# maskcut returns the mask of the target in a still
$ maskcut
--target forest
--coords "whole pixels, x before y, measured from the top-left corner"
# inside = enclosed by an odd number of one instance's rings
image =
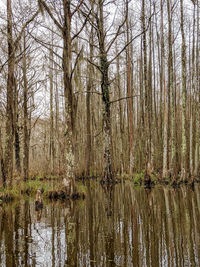
[[[200,56],[200,0],[0,0],[0,267],[22,266],[108,267],[139,267],[200,266]]]
[[[200,4],[198,0],[67,0],[60,1],[48,0],[1,0],[0,5],[0,170],[1,185],[7,187],[19,180],[28,180],[32,177],[39,175],[43,177],[50,175],[61,177],[75,185],[75,178],[86,177],[102,177],[103,182],[111,183],[121,177],[139,177],[142,183],[149,184],[154,180],[167,181],[173,184],[180,182],[192,183],[199,178],[200,112],[200,41],[199,16]]]

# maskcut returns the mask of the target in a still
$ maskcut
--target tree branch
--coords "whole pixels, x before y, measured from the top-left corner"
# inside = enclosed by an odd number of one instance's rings
[[[41,40],[40,40],[32,35],[33,34],[29,33],[32,38],[38,43],[47,49],[51,51],[53,49],[51,47],[47,47],[51,45],[47,43],[46,43]],[[63,60],[63,58],[57,53],[53,50],[53,54],[55,54],[59,59]]]
[[[103,94],[97,91],[85,91],[81,92],[77,91],[77,92],[74,93],[77,94],[84,93],[88,93],[101,95]]]
[[[43,0],[39,0],[39,1],[45,9],[55,24],[63,33],[63,28],[61,24],[60,26],[60,24],[53,15],[50,9]]]
[[[85,18],[85,19],[80,29],[71,39],[73,41],[76,37],[80,36],[79,35],[82,31],[86,24],[91,13],[92,9],[91,9]]]
[[[84,0],[81,0],[79,4],[76,6],[74,10],[71,14],[72,17],[77,11],[78,11],[82,4],[83,4]]]
[[[107,50],[105,51],[108,53],[110,49],[120,33],[121,28],[122,28],[126,21],[128,17],[128,1],[126,7],[126,12],[125,17],[123,21],[119,26],[117,31],[114,37],[111,41],[109,45],[108,46]]]
[[[87,58],[86,60],[91,64],[97,68],[100,72],[102,72],[100,66],[91,61]]]
[[[132,42],[136,39],[142,35],[148,30],[152,16],[154,15],[154,11],[150,17],[149,16],[148,24],[145,30],[144,30],[140,33],[134,37],[127,43],[126,44],[116,56],[108,62],[109,66],[118,56],[119,58],[119,56]]]
[[[23,26],[17,38],[14,43],[14,46],[17,47],[20,40],[25,29],[28,25],[29,24],[36,18],[40,11],[41,10],[37,10],[35,14],[27,21],[26,22]]]
[[[132,95],[134,96],[123,97],[116,100],[110,101],[109,104],[112,104],[116,102],[130,98],[138,97],[141,95]]]
[[[20,54],[15,57],[15,61],[19,61],[19,59],[25,52],[30,46],[31,45],[27,46],[25,50],[23,50]],[[9,62],[10,58],[4,62],[1,66],[0,69],[0,73],[1,73],[6,64]]]
[[[78,54],[76,58],[75,63],[70,76],[70,82],[72,80],[73,74],[78,63],[79,58],[83,50],[83,47],[82,47]]]

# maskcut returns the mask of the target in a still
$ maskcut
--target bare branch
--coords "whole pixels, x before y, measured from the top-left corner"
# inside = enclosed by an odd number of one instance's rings
[[[109,104],[112,104],[117,102],[123,100],[130,98],[138,97],[141,95],[132,95],[134,96],[123,97],[116,100],[110,101]]]
[[[29,33],[32,38],[38,43],[44,47],[49,50],[52,50],[52,48],[50,47],[47,46],[52,46],[50,44],[46,43],[41,40],[40,40],[32,35],[33,34]],[[59,59],[63,60],[63,58],[57,53],[53,50],[53,54],[55,54]]]
[[[53,15],[50,9],[43,0],[39,0],[39,1],[45,9],[55,24],[63,33],[63,27],[62,26],[56,19]]]
[[[88,93],[101,95],[103,94],[97,91],[81,91],[83,92],[78,91],[76,92],[74,93],[77,94],[84,93]]]
[[[85,58],[88,62],[94,66],[101,72],[102,72],[100,66],[91,61],[87,58]]]
[[[77,37],[78,37],[80,33],[81,33],[87,22],[91,13],[92,9],[91,9],[85,18],[85,19],[80,29],[71,39],[72,41]]]
[[[83,4],[84,0],[81,0],[79,4],[76,6],[74,10],[71,14],[72,17],[77,11],[78,11],[82,4]]]
[[[119,57],[122,52],[136,39],[142,35],[148,30],[152,16],[154,15],[154,11],[150,17],[149,16],[148,24],[145,30],[142,31],[142,32],[135,36],[127,43],[126,44],[119,52],[115,57],[108,62],[109,66],[117,57]]]
[[[119,26],[117,31],[114,37],[111,41],[109,45],[108,46],[107,50],[105,51],[108,53],[113,44],[119,35],[120,33],[121,28],[122,28],[126,21],[128,16],[128,3],[126,6],[126,12],[125,17],[123,21]]]
[[[78,54],[76,58],[75,63],[70,76],[70,82],[72,80],[73,74],[78,63],[78,61],[83,50],[83,47],[82,47]]]
[[[25,50],[23,50],[20,54],[15,57],[15,61],[17,62],[20,61],[21,57],[30,46],[31,45],[27,46]],[[10,59],[7,60],[1,65],[0,70],[0,74],[7,63],[8,63]]]
[[[35,14],[24,24],[17,38],[14,43],[14,46],[17,47],[24,31],[25,29],[28,25],[29,24],[36,18],[40,11],[41,10],[37,10]]]

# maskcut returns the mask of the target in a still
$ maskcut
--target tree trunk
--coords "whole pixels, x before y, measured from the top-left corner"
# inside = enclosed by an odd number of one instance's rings
[[[146,1],[142,0],[142,16],[141,20],[142,20],[143,40],[143,59],[144,57],[143,66],[144,79],[145,97],[145,150],[146,148],[145,155],[145,172],[144,183],[149,185],[150,181],[150,174],[149,170],[151,169],[151,146],[150,142],[151,143],[150,114],[150,90],[148,82],[148,78],[147,73],[148,73],[147,60],[147,51],[146,32],[145,12],[145,2]]]
[[[7,115],[6,128],[6,144],[4,162],[4,166],[6,181],[7,186],[12,186],[13,170],[13,153],[14,135],[14,131],[13,110],[13,105],[14,83],[14,75],[15,57],[15,53],[13,40],[12,33],[12,11],[11,0],[7,0],[7,33],[8,55],[8,66],[7,87],[7,106],[6,111]]]
[[[121,158],[120,163],[121,161],[120,168],[120,173],[123,173],[124,169],[124,147],[125,149],[124,142],[124,131],[123,116],[122,112],[123,112],[122,102],[120,101],[119,102],[119,115],[120,133],[120,156]],[[121,88],[120,71],[120,67],[119,56],[117,59],[117,67],[116,65],[117,71],[117,82],[118,96],[119,100],[121,97]],[[116,43],[116,54],[118,54],[117,45]]]
[[[109,80],[108,76],[109,66],[107,59],[107,56],[105,48],[104,35],[104,27],[103,6],[103,1],[99,0],[99,17],[97,20],[98,32],[98,36],[100,55],[100,59],[101,79],[101,83],[102,99],[104,107],[103,117],[103,121],[104,143],[105,147],[104,154],[104,180],[107,182],[112,181],[113,178],[112,159],[111,153],[112,149],[112,144],[111,123],[110,105],[109,86]]]
[[[181,177],[183,181],[186,181],[188,173],[187,164],[187,149],[186,130],[186,97],[187,93],[186,84],[186,48],[185,39],[184,26],[183,7],[183,0],[180,0],[181,23],[181,27],[182,45],[181,56],[182,76],[182,143],[181,147],[182,155]]]
[[[193,158],[194,152],[194,148],[193,143],[194,137],[193,132],[194,122],[193,118],[194,106],[192,99],[191,98],[190,115],[190,176],[193,176],[194,174],[194,156]],[[194,94],[195,94],[195,88],[196,90],[195,83],[195,36],[196,18],[196,6],[194,3],[194,11],[193,28],[193,37],[192,54],[192,65],[191,69],[192,73],[191,90],[191,95]]]
[[[23,120],[23,143],[24,141],[23,148],[24,148],[23,155],[23,176],[24,180],[28,180],[29,178],[29,142],[28,123],[28,90],[27,71],[27,66],[26,53],[24,53],[23,58],[23,102],[24,100],[23,111],[24,115]],[[24,52],[26,49],[26,37],[24,32]]]
[[[73,91],[71,77],[71,23],[70,0],[63,0],[64,21],[63,34],[63,67],[64,85],[65,107],[65,121],[66,127],[65,131],[66,145],[66,167],[65,165],[66,173],[66,177],[72,180],[73,186],[74,188],[75,184],[75,157],[74,153],[75,133],[75,129],[76,107],[76,100]]]
[[[199,92],[200,84],[200,78],[199,57],[199,37],[200,33],[199,28],[199,0],[197,0],[197,31],[196,50],[196,79],[197,97],[197,103],[196,122],[196,131],[195,150],[195,163],[194,172],[195,176],[198,176],[199,174],[199,149],[200,125],[200,90]]]
[[[129,97],[127,101],[128,101],[128,117],[129,135],[129,174],[133,173],[134,162],[133,149],[133,108],[131,96],[133,94],[131,86],[131,64],[130,49],[130,45],[128,45],[126,50],[127,66],[127,96]],[[127,16],[126,25],[126,40],[128,44],[130,40],[129,35],[129,16]],[[128,8],[128,1],[127,3],[127,10]]]
[[[0,180],[1,178],[0,182],[0,186],[3,186],[1,185],[5,186],[6,179],[5,174],[4,166],[3,153],[2,139],[1,128],[0,129]]]
[[[169,48],[168,57],[168,91],[170,92],[170,96],[171,102],[170,100],[171,106],[170,104],[171,110],[170,114],[171,116],[171,152],[170,169],[170,173],[174,182],[177,178],[177,174],[176,157],[176,142],[175,123],[175,98],[174,81],[173,64],[173,60],[172,41],[172,27],[171,4],[171,0],[167,0],[168,20],[168,50]]]
[[[91,92],[93,88],[93,78],[94,72],[93,67],[90,63],[88,66],[88,74],[89,76],[87,85],[86,104],[86,120],[87,128],[87,146],[86,151],[87,163],[87,167],[86,172],[87,176],[90,176],[91,160],[92,145],[91,142],[91,102]],[[93,46],[94,38],[93,27],[91,27],[90,39],[89,52],[89,57],[91,62],[93,62],[93,50],[94,50]]]
[[[14,92],[14,97],[13,101],[14,107],[13,109],[14,113],[14,126],[15,124],[14,131],[14,138],[15,156],[15,163],[17,174],[20,175],[21,173],[21,167],[20,150],[20,144],[19,127],[19,119],[18,102],[18,97],[17,82],[15,77]]]
[[[54,137],[54,120],[53,103],[53,39],[52,41],[52,47],[50,51],[50,56],[49,69],[49,73],[50,91],[50,170],[51,174],[53,174],[55,169],[55,154]]]

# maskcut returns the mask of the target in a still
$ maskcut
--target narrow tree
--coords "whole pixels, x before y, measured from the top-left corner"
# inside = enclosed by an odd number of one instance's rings
[[[8,56],[8,66],[7,87],[7,104],[6,113],[7,117],[6,124],[6,143],[5,154],[4,161],[5,159],[4,170],[5,172],[4,177],[6,177],[6,184],[10,186],[12,185],[13,167],[13,150],[14,138],[14,134],[13,105],[14,88],[15,82],[14,72],[15,60],[15,50],[13,37],[12,12],[12,2],[11,0],[7,0],[7,34]]]
[[[188,173],[187,162],[187,149],[186,130],[186,98],[187,94],[186,81],[186,45],[185,40],[184,23],[183,4],[183,0],[180,0],[180,5],[181,23],[181,27],[182,45],[181,56],[182,76],[181,75],[182,82],[182,129],[182,154],[181,161],[182,161],[181,168],[181,177],[184,182],[187,178]]]

